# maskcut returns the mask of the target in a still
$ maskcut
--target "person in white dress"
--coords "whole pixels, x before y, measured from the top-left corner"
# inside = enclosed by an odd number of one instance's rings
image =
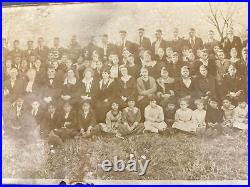
[[[196,101],[195,99],[195,104],[197,109],[192,112],[192,117],[193,125],[196,126],[196,133],[200,135],[204,134],[206,126],[205,120],[206,112],[204,109],[204,101],[201,99],[197,99]]]
[[[238,101],[238,105],[235,109],[234,108],[233,127],[241,130],[247,130],[248,128],[248,105],[244,98],[243,98]]]
[[[150,103],[145,109],[145,114],[144,112],[145,117],[144,128],[145,126],[145,131],[149,131],[155,133],[160,133],[165,131],[167,127],[167,125],[164,121],[164,114],[163,109],[161,106],[157,105],[156,99],[153,95],[151,98],[150,96]]]
[[[172,127],[173,128],[180,130],[180,131],[189,132],[195,133],[197,125],[194,124],[192,120],[192,116],[193,112],[189,107],[188,109],[188,100],[185,98],[181,98],[180,101],[180,107],[176,112],[175,117],[175,121]]]

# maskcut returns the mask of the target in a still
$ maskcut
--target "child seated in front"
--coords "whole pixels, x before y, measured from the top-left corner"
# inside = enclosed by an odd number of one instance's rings
[[[222,124],[224,133],[227,134],[227,135],[232,133],[232,128],[234,112],[235,106],[231,104],[231,99],[227,96],[222,99],[222,107],[221,107],[223,114],[223,122]]]
[[[195,127],[196,125],[196,131],[197,135],[202,136],[204,135],[206,126],[205,119],[206,114],[206,110],[204,108],[204,100],[200,99],[196,99],[194,103],[195,103],[197,109],[192,112],[192,120],[194,124]]]
[[[128,107],[124,108],[122,112],[122,125],[120,125],[118,129],[121,135],[124,136],[131,134],[139,133],[143,131],[143,125],[144,124],[140,123],[141,119],[141,113],[140,109],[135,106],[135,98],[131,96],[130,98],[129,96],[127,103],[128,103]]]
[[[242,130],[247,130],[248,128],[248,105],[246,99],[242,96],[238,101],[238,105],[234,110],[233,124],[232,126],[237,129]]]
[[[122,124],[122,113],[119,109],[119,105],[117,101],[113,100],[111,105],[111,109],[106,115],[106,123],[100,123],[101,129],[103,131],[107,133],[115,134],[116,137],[123,139],[123,138],[119,132],[118,130]]]
[[[223,114],[222,110],[219,108],[219,104],[216,98],[210,98],[208,103],[206,115],[205,119],[206,125],[206,130],[205,134],[207,138],[214,138],[222,134],[222,130]]]
[[[177,109],[176,98],[173,96],[171,96],[168,100],[164,109],[165,109],[164,112],[164,120],[168,127],[169,134],[172,135],[174,132],[172,128],[173,124],[175,121],[175,114]]]
[[[157,105],[156,98],[155,96],[151,96],[149,105],[145,108],[145,114],[144,112],[145,117],[144,128],[145,126],[144,132],[147,131],[155,133],[162,133],[166,130],[167,126],[167,125],[164,120],[164,114],[163,109],[161,106]]]
[[[196,127],[192,121],[192,117],[193,111],[189,108],[188,107],[188,100],[185,98],[181,98],[179,102],[180,106],[180,108],[176,111],[175,116],[175,121],[173,125],[173,129],[174,128],[181,131],[195,133],[196,131]]]

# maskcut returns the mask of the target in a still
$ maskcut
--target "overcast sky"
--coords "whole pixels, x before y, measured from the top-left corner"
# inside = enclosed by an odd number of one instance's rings
[[[49,46],[51,46],[53,37],[58,36],[61,38],[61,44],[66,47],[72,35],[76,34],[82,46],[86,45],[91,35],[98,36],[104,33],[108,33],[113,43],[116,42],[119,36],[119,30],[123,29],[128,31],[128,38],[134,41],[137,35],[137,30],[140,26],[145,28],[147,36],[154,40],[154,33],[156,29],[162,29],[164,33],[164,38],[168,39],[172,37],[172,31],[174,27],[178,27],[180,31],[180,36],[186,36],[189,27],[195,27],[198,35],[205,39],[209,29],[215,29],[207,23],[206,18],[209,8],[208,3],[85,3],[79,4],[56,5],[44,6],[37,6],[6,8],[3,9],[3,36],[9,39],[10,43],[16,39],[20,39],[23,45],[27,40],[31,39],[36,41],[38,36],[43,36]],[[234,16],[235,21],[234,25],[237,35],[247,28],[248,11],[246,3],[235,3],[235,7],[239,7],[239,11]],[[229,3],[217,3],[216,6],[225,11]]]

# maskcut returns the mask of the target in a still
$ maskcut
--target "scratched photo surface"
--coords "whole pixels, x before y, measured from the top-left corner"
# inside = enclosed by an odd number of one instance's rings
[[[3,184],[73,184],[77,183],[104,184],[247,184],[248,178],[248,9],[247,3],[176,3],[73,3],[26,5],[3,5],[2,34],[2,96]]]

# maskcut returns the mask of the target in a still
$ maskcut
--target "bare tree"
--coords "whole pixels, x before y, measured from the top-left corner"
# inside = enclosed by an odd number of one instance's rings
[[[217,31],[221,39],[222,38],[225,36],[226,31],[229,27],[233,26],[234,20],[235,22],[234,17],[242,8],[235,3],[224,3],[221,7],[219,3],[213,3],[209,2],[208,5],[208,10],[207,14],[203,9],[202,11],[206,17],[207,22],[216,28]]]

